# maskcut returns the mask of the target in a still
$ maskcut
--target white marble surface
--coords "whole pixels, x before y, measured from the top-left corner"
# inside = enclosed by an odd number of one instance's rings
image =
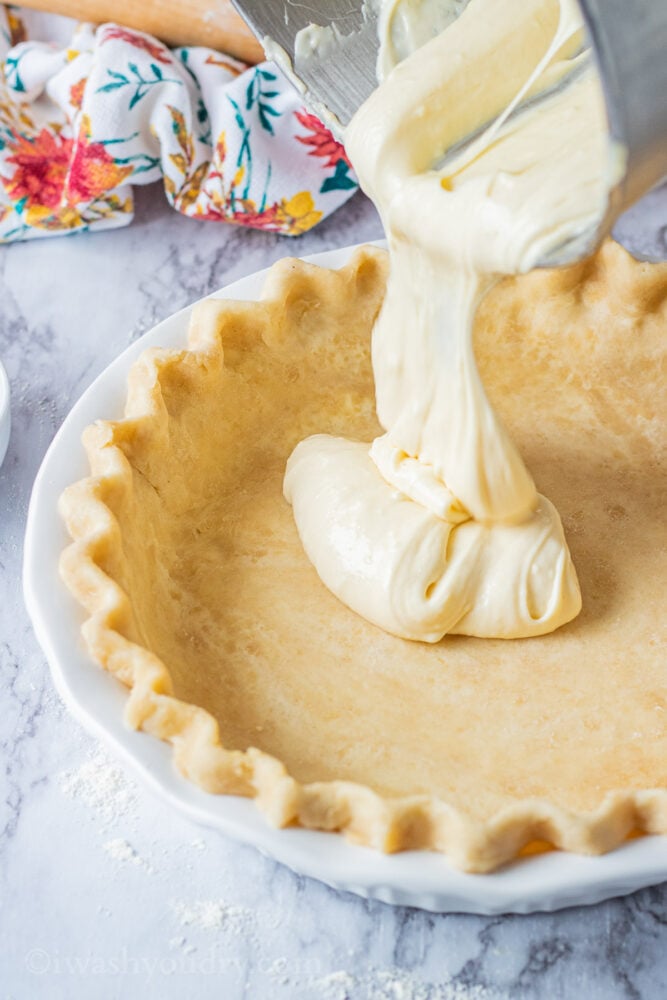
[[[31,482],[51,438],[77,396],[128,343],[165,316],[206,293],[287,253],[307,253],[380,235],[374,211],[360,196],[311,234],[294,243],[264,234],[184,220],[167,208],[158,187],[139,192],[137,218],[131,229],[0,248],[0,353],[12,382],[14,424],[9,453],[0,475],[0,731],[2,747],[0,826],[0,1000],[78,1000],[137,997],[274,1000],[483,1000],[537,998],[658,1000],[667,995],[667,885],[624,899],[552,915],[496,918],[431,914],[368,903],[296,876],[248,848],[190,824],[135,784],[70,717],[56,695],[24,610],[20,590],[22,540]],[[656,194],[625,228],[641,251],[664,242],[667,196]]]

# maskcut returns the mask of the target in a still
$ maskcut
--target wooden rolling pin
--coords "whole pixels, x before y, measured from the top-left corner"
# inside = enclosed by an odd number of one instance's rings
[[[256,63],[264,58],[262,47],[227,0],[19,0],[20,5],[97,23],[111,21],[152,34],[171,45],[199,45],[211,47],[229,54],[249,63]]]

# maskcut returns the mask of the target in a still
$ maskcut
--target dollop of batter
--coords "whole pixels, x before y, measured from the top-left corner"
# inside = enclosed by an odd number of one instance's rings
[[[612,178],[606,115],[601,91],[585,48],[580,14],[573,0],[472,0],[445,30],[395,66],[350,124],[345,141],[362,186],[377,204],[387,234],[391,266],[385,302],[373,333],[372,352],[378,417],[386,433],[370,445],[319,435],[300,443],[288,461],[284,487],[306,553],[329,589],[352,609],[389,632],[408,639],[437,642],[447,633],[509,638],[544,634],[577,616],[581,606],[579,586],[557,511],[536,489],[531,476],[487,398],[475,364],[472,326],[479,302],[501,276],[529,271],[548,251],[576,238],[601,217]],[[386,15],[380,22],[389,31],[394,18]]]

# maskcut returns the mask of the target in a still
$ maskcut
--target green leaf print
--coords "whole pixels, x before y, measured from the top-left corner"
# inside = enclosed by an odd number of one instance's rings
[[[251,78],[246,89],[246,110],[251,111],[256,109],[257,117],[263,129],[271,135],[275,134],[271,118],[281,117],[282,113],[269,103],[280,96],[280,91],[275,89],[263,89],[264,82],[271,84],[277,80],[276,74],[264,69],[256,69]]]
[[[335,190],[349,190],[357,187],[357,183],[350,175],[350,169],[348,163],[342,159],[337,162],[334,174],[326,179],[320,188],[320,192],[324,193]]]
[[[129,76],[107,68],[107,75],[111,80],[97,89],[96,93],[108,93],[128,87],[135,88],[128,105],[128,109],[132,110],[150,91],[153,86],[160,83],[172,83],[182,86],[181,80],[164,76],[162,69],[155,63],[149,64],[152,72],[152,77],[144,78],[141,72],[135,63],[128,63]]]

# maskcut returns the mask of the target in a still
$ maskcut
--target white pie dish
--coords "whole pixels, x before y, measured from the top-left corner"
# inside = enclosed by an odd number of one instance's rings
[[[9,441],[10,431],[10,390],[8,378],[5,369],[0,361],[0,467],[5,457]]]
[[[118,418],[125,400],[127,373],[142,350],[152,346],[181,347],[185,342],[190,309],[183,310],[158,325],[117,358],[75,405],[48,452],[35,483],[28,519],[25,553],[24,580],[27,605],[59,691],[76,716],[123,757],[152,788],[193,819],[253,845],[297,871],[364,896],[439,911],[490,913],[547,910],[594,902],[667,879],[667,838],[647,837],[629,843],[604,857],[590,858],[554,852],[521,860],[492,875],[467,875],[453,869],[442,855],[418,851],[387,856],[350,844],[337,835],[297,829],[276,830],[270,827],[250,800],[207,794],[179,775],[172,763],[170,748],[147,735],[129,730],[122,721],[126,688],[90,660],[78,635],[84,614],[58,578],[58,558],[68,539],[57,512],[57,499],[66,486],[89,472],[80,439],[84,427],[99,417]],[[262,270],[216,293],[215,297],[253,300],[259,296],[266,272]],[[353,248],[345,248],[307,258],[326,267],[338,267],[345,263]]]

